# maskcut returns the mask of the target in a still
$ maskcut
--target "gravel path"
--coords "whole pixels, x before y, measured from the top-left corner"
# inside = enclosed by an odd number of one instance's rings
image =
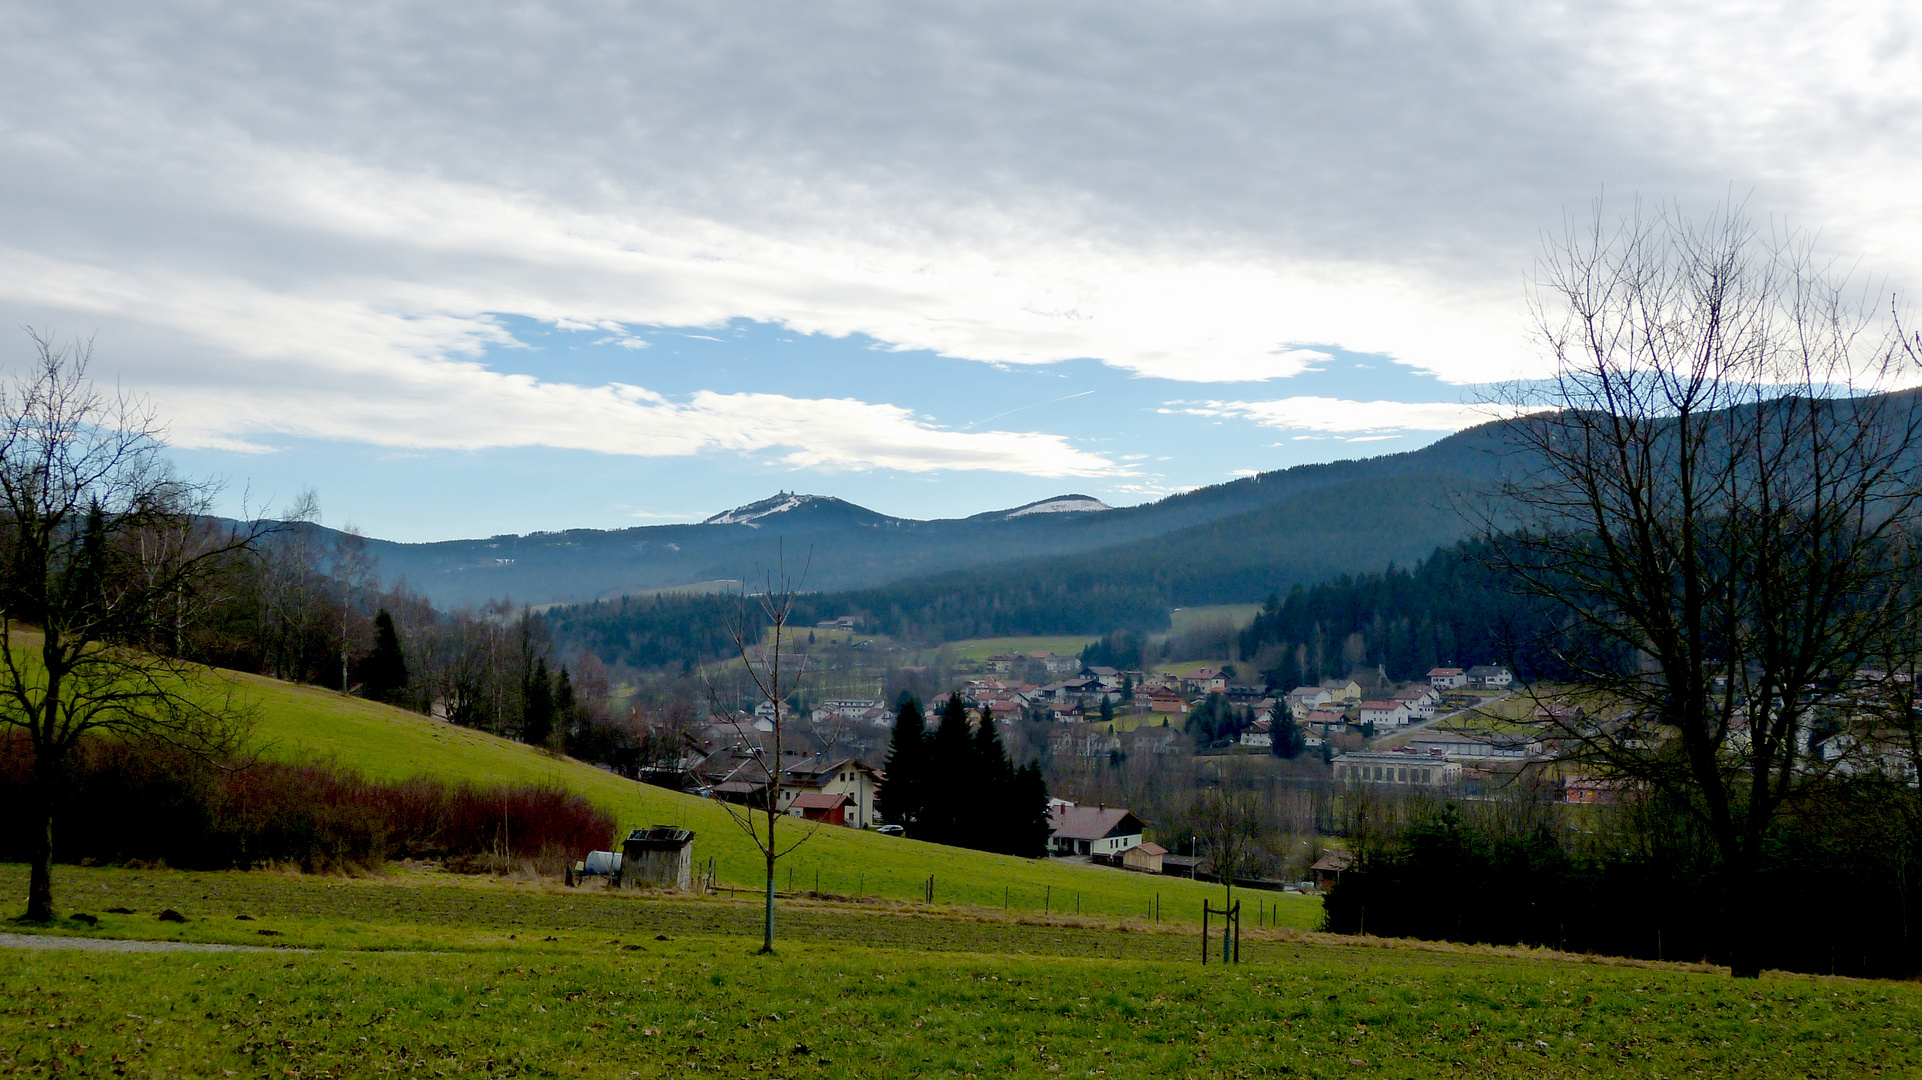
[[[0,933],[0,948],[73,950],[97,952],[312,952],[307,949],[171,941],[125,940],[10,933]]]

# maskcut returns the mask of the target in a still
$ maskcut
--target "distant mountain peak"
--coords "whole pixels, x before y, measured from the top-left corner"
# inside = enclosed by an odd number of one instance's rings
[[[758,529],[771,518],[787,516],[813,518],[828,517],[866,523],[887,520],[884,516],[836,497],[784,492],[715,515],[705,520],[704,524],[717,525],[742,524]]]
[[[1040,514],[1086,513],[1106,511],[1114,508],[1093,497],[1081,494],[1066,494],[1032,502],[1006,511],[998,512],[992,515],[1005,520]]]

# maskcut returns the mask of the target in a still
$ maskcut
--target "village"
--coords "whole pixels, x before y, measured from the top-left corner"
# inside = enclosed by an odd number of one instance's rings
[[[1072,792],[1075,773],[1131,760],[1286,759],[1290,784],[1329,788],[1421,789],[1468,798],[1494,781],[1547,761],[1544,745],[1528,725],[1505,720],[1498,707],[1514,700],[1515,677],[1506,666],[1436,667],[1422,679],[1396,684],[1374,670],[1284,691],[1244,677],[1230,664],[1189,666],[1184,670],[1125,669],[1086,663],[1076,654],[1003,651],[953,663],[950,689],[919,703],[929,717],[938,716],[958,694],[970,718],[991,717],[1015,755],[1040,759]],[[875,813],[898,702],[863,695],[813,700],[796,693],[782,708],[780,810],[800,819],[847,828],[899,832]],[[762,700],[753,710],[715,711],[686,741],[690,750],[652,768],[646,780],[749,806],[766,797],[766,770],[776,718],[774,705]],[[1190,844],[1157,843],[1157,824],[1126,806],[1054,797],[1051,801],[1049,855],[1142,872],[1206,878],[1210,869]],[[1345,862],[1324,859],[1288,887],[1324,888]],[[1561,780],[1571,802],[1594,801],[1597,787],[1573,776]],[[911,666],[900,669],[910,679],[928,669]],[[850,630],[846,624],[824,624],[819,630]]]

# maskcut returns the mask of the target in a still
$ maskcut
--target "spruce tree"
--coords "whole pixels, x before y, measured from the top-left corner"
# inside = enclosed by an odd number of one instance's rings
[[[923,838],[939,843],[954,844],[964,837],[963,823],[970,818],[963,808],[972,805],[975,755],[966,705],[958,693],[952,693],[944,710],[940,725],[928,741],[926,819],[923,823]]]
[[[1016,845],[1014,820],[1011,812],[1014,771],[990,709],[984,705],[979,714],[973,736],[973,795],[963,802],[975,809],[956,815],[963,821],[978,822],[976,829],[964,834],[965,846],[1004,854],[1013,853]]]
[[[382,607],[375,616],[375,642],[373,650],[363,665],[362,692],[369,699],[380,701],[393,701],[408,687],[409,676],[399,640],[390,613]]]
[[[524,689],[522,736],[525,743],[538,746],[545,745],[552,733],[555,712],[552,682],[544,658],[537,661],[536,666]]]
[[[1011,820],[1014,825],[1012,854],[1032,858],[1046,855],[1051,829],[1048,810],[1049,795],[1038,763],[1031,762],[1017,771],[1011,786]]]
[[[926,748],[925,721],[918,702],[910,695],[904,695],[897,707],[897,716],[884,769],[884,777],[876,796],[876,815],[885,823],[901,825],[912,834],[917,833],[925,805],[923,777]]]

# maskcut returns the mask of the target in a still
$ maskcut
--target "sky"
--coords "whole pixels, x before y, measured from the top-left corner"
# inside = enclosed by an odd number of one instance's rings
[[[840,496],[900,517],[960,516],[1072,491],[1122,505],[1285,465],[1413,449],[1481,419],[1489,385],[1543,371],[1528,329],[1528,280],[1546,244],[1593,213],[1664,203],[1696,215],[1732,198],[1767,229],[1802,229],[1875,289],[1911,290],[1922,276],[1922,19],[1910,4],[1528,3],[515,3],[205,3],[0,4],[0,365],[31,360],[27,329],[93,344],[93,374],[154,401],[181,471],[223,481],[222,510],[269,513],[313,488],[330,523],[401,541],[692,521],[783,489]]]

